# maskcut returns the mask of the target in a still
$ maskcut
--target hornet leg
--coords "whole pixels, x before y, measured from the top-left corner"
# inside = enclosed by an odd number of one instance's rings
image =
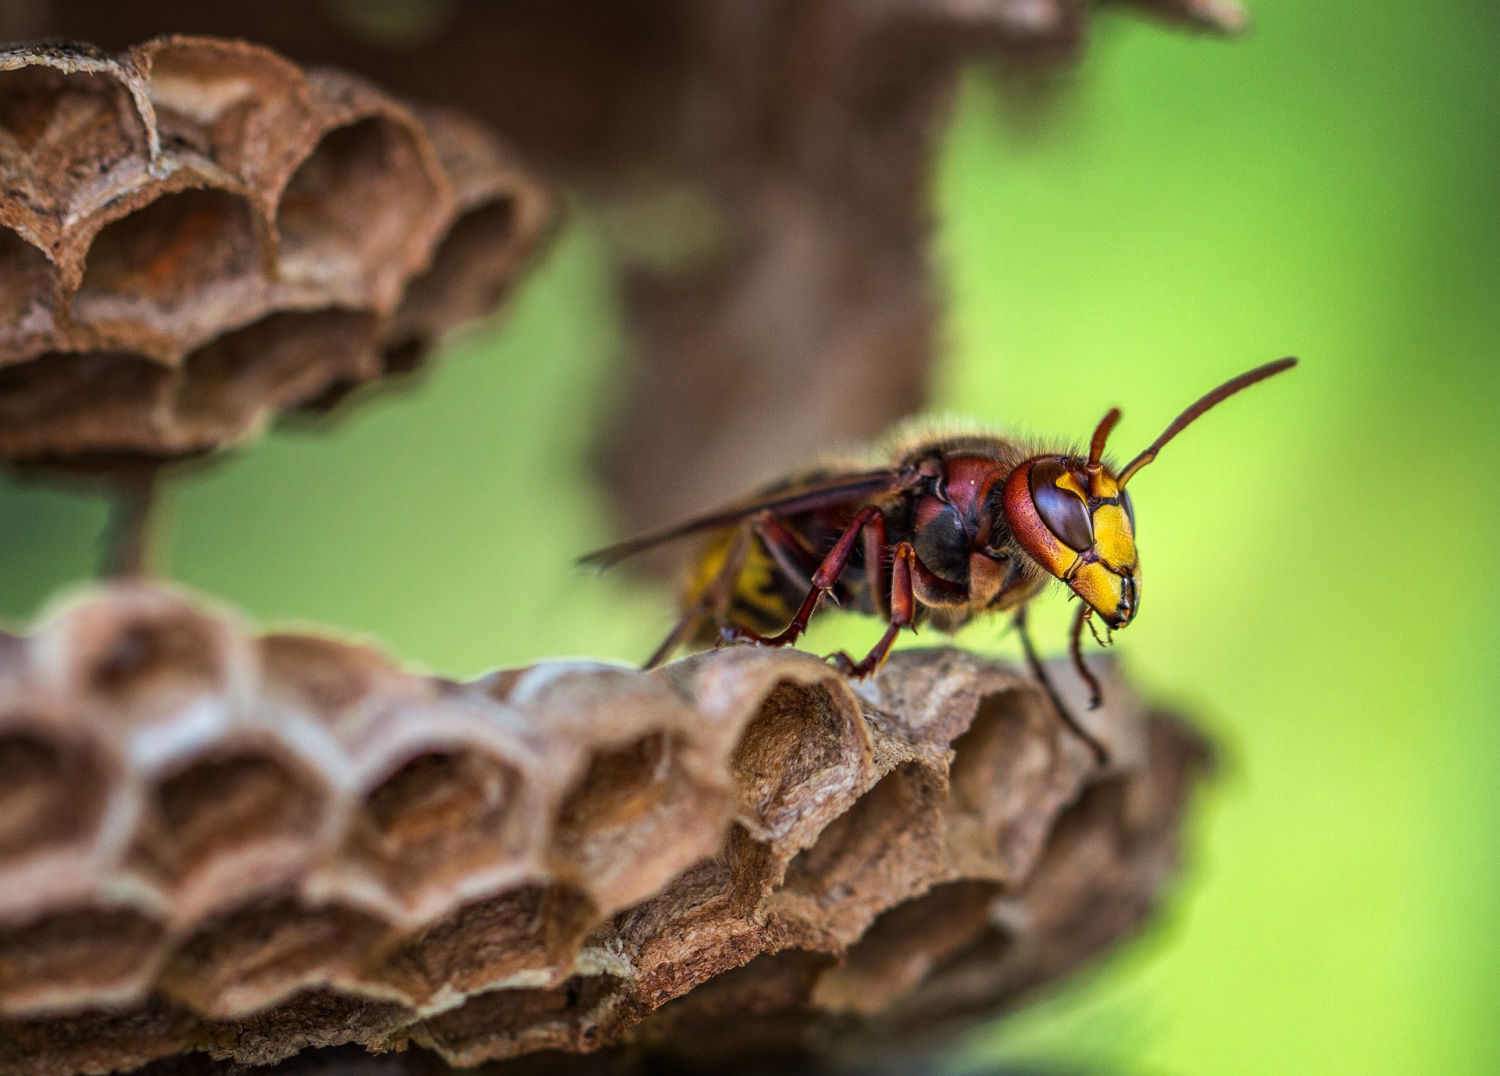
[[[1075,617],[1071,632],[1070,653],[1074,665],[1080,677],[1089,688],[1090,692],[1089,710],[1094,710],[1099,707],[1102,695],[1100,684],[1087,667],[1083,658],[1081,643],[1082,626],[1088,621],[1092,630],[1091,616],[1093,612],[1088,605],[1080,602],[1079,610]]]
[[[1017,611],[1013,621],[1019,635],[1028,664],[1033,675],[1042,687],[1062,719],[1071,731],[1089,746],[1101,766],[1107,764],[1109,755],[1105,747],[1082,726],[1060,699],[1046,674],[1034,647],[1026,623],[1026,606],[1022,605]]]
[[[642,668],[649,669],[657,667],[673,654],[690,636],[703,617],[711,611],[722,617],[723,610],[727,607],[734,581],[743,567],[750,548],[751,528],[748,523],[739,527],[722,563],[707,586],[685,609],[673,629],[647,660]]]
[[[819,565],[821,557],[806,546],[803,540],[786,526],[779,518],[767,512],[751,518],[756,532],[761,538],[776,565],[787,579],[797,585],[804,585],[811,577]]]
[[[786,629],[774,636],[763,636],[749,629],[733,627],[726,628],[721,636],[726,642],[747,641],[769,646],[791,645],[806,629],[809,621],[823,595],[832,592],[847,566],[861,532],[875,519],[884,517],[878,507],[868,506],[855,516],[813,575],[810,589],[801,606]]]
[[[912,572],[916,554],[911,544],[904,542],[895,547],[891,573],[889,624],[885,632],[866,656],[857,663],[844,651],[836,654],[831,658],[845,675],[855,678],[863,678],[875,672],[886,658],[901,629],[912,623],[915,611],[915,598],[912,585]]]

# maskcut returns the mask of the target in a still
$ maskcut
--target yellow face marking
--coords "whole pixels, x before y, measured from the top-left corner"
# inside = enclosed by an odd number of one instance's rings
[[[1118,572],[1127,571],[1135,562],[1136,557],[1133,534],[1129,519],[1122,506],[1116,503],[1102,505],[1093,511],[1091,520],[1094,537],[1093,550],[1106,565]],[[1086,502],[1091,498],[1119,500],[1120,489],[1116,479],[1102,470],[1091,478],[1092,489],[1087,489],[1072,472],[1064,472],[1055,479],[1056,487],[1071,493]]]
[[[1136,551],[1128,516],[1119,504],[1105,504],[1096,509],[1092,517],[1095,540],[1094,548],[1104,563],[1118,571],[1128,570],[1136,561]]]
[[[1086,501],[1088,497],[1088,492],[1074,477],[1071,473],[1065,471],[1055,479],[1055,485],[1059,488],[1072,492],[1081,499]]]
[[[1108,619],[1117,617],[1123,593],[1123,579],[1099,562],[1091,562],[1078,568],[1069,579],[1069,586],[1092,607]]]

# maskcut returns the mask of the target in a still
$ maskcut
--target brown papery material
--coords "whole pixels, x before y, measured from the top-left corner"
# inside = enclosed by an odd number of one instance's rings
[[[353,76],[330,70],[302,70],[267,49],[238,41],[176,36],[159,38],[112,57],[83,44],[0,48],[0,335],[0,459],[86,469],[196,455],[253,439],[269,420],[288,410],[327,402],[390,371],[414,366],[439,331],[491,308],[516,277],[544,234],[554,203],[549,191],[474,121],[410,109]]]
[[[988,1014],[1126,936],[1146,915],[1172,872],[1184,799],[1206,751],[1179,723],[1143,708],[1115,676],[1106,678],[1106,706],[1088,717],[1116,761],[1101,771],[1029,680],[1007,667],[950,649],[898,652],[873,682],[853,686],[817,658],[796,651],[737,648],[697,655],[653,672],[587,662],[548,662],[463,684],[404,672],[368,646],[309,635],[254,635],[233,615],[162,587],[124,584],[82,593],[25,635],[0,642],[0,1072],[45,1075],[126,1068],[196,1050],[250,1064],[277,1061],[305,1048],[355,1042],[376,1051],[419,1045],[459,1065],[548,1051],[643,1050],[702,1060],[738,1051],[816,1051]]]

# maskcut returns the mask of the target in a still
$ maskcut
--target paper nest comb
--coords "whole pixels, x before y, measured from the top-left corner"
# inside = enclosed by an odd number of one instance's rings
[[[888,1034],[956,1015],[985,1013],[1120,938],[1147,913],[1175,862],[1177,823],[1204,748],[1178,723],[1143,709],[1116,680],[1092,721],[1115,755],[1107,771],[1062,726],[1034,685],[1008,668],[951,649],[898,653],[874,682],[856,688],[803,652],[739,648],[698,655],[651,673],[598,663],[549,662],[463,684],[404,672],[366,646],[300,634],[253,635],[234,617],[162,587],[123,583],[77,596],[24,637],[0,635],[0,1073],[44,1075],[121,1069],[193,1050],[263,1064],[308,1047],[355,1041],[377,1051],[419,1044],[462,1066],[547,1049],[585,1051],[622,1042],[690,1052],[796,1042],[812,1028],[842,1023]]]
[[[553,198],[482,127],[450,113],[414,111],[350,75],[330,70],[303,71],[262,46],[201,37],[163,37],[111,57],[82,44],[0,48],[0,457],[17,464],[108,465],[112,459],[174,459],[248,440],[279,412],[332,401],[350,388],[412,365],[442,328],[490,309],[527,261],[551,217]]]

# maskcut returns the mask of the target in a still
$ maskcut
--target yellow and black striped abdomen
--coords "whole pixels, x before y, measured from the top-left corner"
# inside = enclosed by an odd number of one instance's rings
[[[763,634],[775,633],[786,626],[803,598],[809,583],[791,580],[769,551],[760,535],[746,525],[713,534],[690,569],[682,599],[684,609],[705,602],[708,612],[694,632],[693,642],[701,646],[712,645],[723,625],[750,629]],[[739,565],[726,584],[720,581],[730,556],[739,558]],[[723,593],[716,601],[710,591],[717,588]]]

